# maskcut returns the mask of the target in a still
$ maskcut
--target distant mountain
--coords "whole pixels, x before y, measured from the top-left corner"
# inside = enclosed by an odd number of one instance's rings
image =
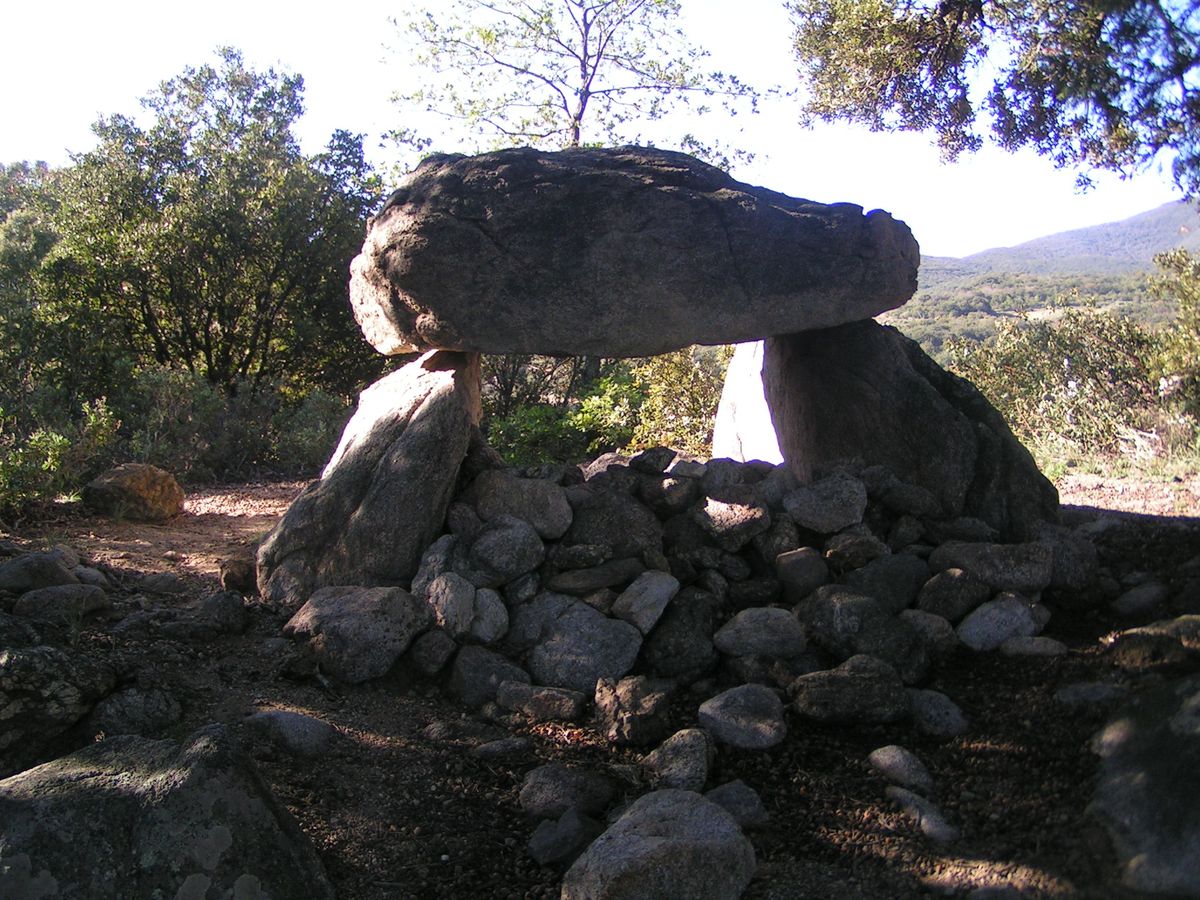
[[[1013,247],[989,249],[963,258],[924,257],[922,261],[922,290],[950,279],[991,272],[1005,272],[1027,274],[1071,274],[1104,275],[1129,274],[1151,270],[1153,255],[1181,246],[1192,251],[1200,250],[1200,213],[1194,205],[1182,201],[1165,204],[1155,209],[1121,221],[1068,231],[1029,241]]]
[[[1122,221],[1068,231],[1005,248],[990,249],[963,258],[922,257],[918,292],[906,306],[883,317],[937,354],[946,338],[954,336],[982,339],[992,332],[998,320],[1052,304],[1094,302],[1146,323],[1159,324],[1172,316],[1171,308],[1149,295],[1147,275],[1153,271],[1153,256],[1179,246],[1200,254],[1200,213],[1195,205],[1176,201]]]

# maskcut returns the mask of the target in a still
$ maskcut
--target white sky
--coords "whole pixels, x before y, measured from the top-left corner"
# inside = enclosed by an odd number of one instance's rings
[[[400,55],[384,48],[397,43],[396,31],[386,20],[406,9],[406,0],[349,0],[339,8],[327,3],[308,6],[279,0],[207,0],[199,5],[145,0],[66,0],[52,5],[16,0],[4,10],[0,73],[0,163],[39,158],[58,165],[94,145],[89,127],[100,114],[139,112],[138,99],[185,67],[212,61],[214,48],[224,43],[240,48],[252,68],[274,67],[304,75],[307,113],[298,130],[304,150],[315,153],[337,127],[364,133],[372,162],[385,166],[391,155],[378,136],[399,123],[399,113],[387,98],[413,76]],[[941,163],[927,136],[873,134],[843,126],[797,127],[793,110],[782,104],[758,116],[732,120],[746,130],[729,141],[758,153],[754,163],[734,170],[739,179],[821,202],[847,201],[888,210],[909,224],[926,254],[960,256],[1061,231],[1125,218],[1177,198],[1166,172],[1151,172],[1126,181],[1102,175],[1096,188],[1082,195],[1074,189],[1074,176],[1029,153],[1012,155],[989,149],[949,166]],[[788,24],[781,0],[684,0],[684,30],[713,54],[713,65],[757,83],[794,83]]]

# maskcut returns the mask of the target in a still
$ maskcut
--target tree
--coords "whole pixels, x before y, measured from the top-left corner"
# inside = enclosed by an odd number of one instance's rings
[[[1175,181],[1188,196],[1200,192],[1200,5],[1193,0],[972,0],[790,0],[799,75],[808,92],[803,113],[805,121],[843,119],[867,125],[874,130],[932,130],[948,159],[982,146],[979,120],[985,120],[996,142],[1008,151],[1028,145],[1060,165],[1129,172],[1146,166],[1162,151],[1172,155]]]
[[[733,75],[701,68],[707,53],[687,41],[675,23],[680,13],[680,0],[456,0],[444,15],[421,9],[407,16],[401,27],[421,48],[415,62],[434,77],[418,90],[393,97],[403,108],[417,107],[457,124],[456,142],[470,149],[522,144],[549,149],[598,144],[638,143],[646,138],[639,128],[684,109],[703,115],[716,100],[733,116],[741,109],[755,110],[759,92]],[[687,133],[678,139],[682,148],[727,164],[729,150]],[[402,127],[391,134],[397,142],[423,151],[436,143],[439,150],[457,150],[414,129]]]
[[[1181,399],[1185,410],[1200,422],[1200,258],[1181,249],[1177,249],[1154,257],[1160,272],[1151,289],[1157,297],[1176,302],[1176,319],[1163,335],[1163,352],[1158,370],[1164,379],[1163,387]]]
[[[52,296],[63,310],[94,310],[116,325],[126,346],[138,358],[189,370],[230,394],[246,383],[254,390],[267,378],[282,378],[305,387],[332,378],[335,387],[353,391],[359,378],[378,365],[363,349],[347,303],[348,264],[360,245],[364,219],[379,200],[380,184],[363,159],[361,137],[335,132],[326,152],[310,158],[302,155],[291,129],[303,110],[301,77],[249,70],[236,50],[219,50],[220,64],[189,68],[142,101],[154,121],[146,128],[127,115],[103,118],[93,126],[100,146],[77,157],[61,177],[56,223],[60,239],[44,265]]]

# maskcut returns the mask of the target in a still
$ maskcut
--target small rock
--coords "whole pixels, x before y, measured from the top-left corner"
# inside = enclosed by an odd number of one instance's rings
[[[899,619],[911,626],[921,637],[930,654],[936,659],[946,658],[954,653],[961,644],[954,630],[954,626],[946,619],[940,616],[917,609],[911,609],[900,612]]]
[[[775,570],[778,578],[783,586],[785,598],[791,603],[796,603],[802,600],[820,587],[828,583],[830,579],[829,569],[820,551],[812,547],[802,547],[778,555],[775,559]]]
[[[626,585],[647,569],[639,558],[618,558],[591,568],[562,572],[550,578],[546,585],[547,590],[578,596],[586,595],[598,590]]]
[[[763,685],[747,684],[726,691],[706,701],[700,706],[698,716],[701,725],[709,731],[717,741],[740,749],[765,750],[782,742],[787,734],[782,702],[773,690]]]
[[[835,669],[799,676],[789,687],[795,710],[801,714],[821,721],[857,723],[887,723],[900,720],[909,714],[909,700],[900,677],[892,666],[871,656],[857,654]]]
[[[961,621],[956,630],[959,640],[973,650],[984,652],[997,649],[1008,638],[1020,636],[1033,636],[1039,633],[1043,627],[1033,605],[1017,594],[1005,593],[982,605]]]
[[[1152,614],[1164,605],[1169,596],[1169,591],[1166,586],[1154,581],[1150,581],[1133,587],[1122,593],[1112,604],[1112,609],[1119,614],[1125,616],[1140,616]]]
[[[831,569],[837,572],[847,572],[864,567],[874,561],[890,555],[891,551],[887,544],[869,533],[860,533],[852,530],[831,536],[825,543],[824,557]]]
[[[154,522],[166,521],[182,513],[185,497],[184,492],[171,474],[152,465],[129,463],[117,467],[99,476],[84,487],[82,493],[83,502],[89,508],[114,518]]]
[[[428,585],[426,598],[437,626],[455,640],[460,640],[469,633],[475,610],[476,587],[464,577],[454,572],[447,572],[433,579]]]
[[[668,695],[661,685],[643,676],[632,676],[616,681],[602,677],[596,682],[595,699],[597,726],[609,741],[621,745],[646,746],[659,743],[669,732],[668,709]]]
[[[844,474],[836,474],[796,489],[783,497],[783,505],[790,517],[801,527],[823,534],[831,534],[861,522],[868,502],[866,488],[860,480]]]
[[[925,583],[920,590],[916,601],[917,609],[940,616],[955,624],[991,598],[991,587],[959,568],[952,568],[936,574]]]
[[[602,813],[614,797],[614,787],[609,779],[597,773],[556,763],[549,763],[531,770],[524,778],[519,792],[518,801],[522,809],[528,814],[537,818],[558,818],[568,810],[573,808],[588,814]]]
[[[1002,654],[1010,656],[1039,657],[1055,657],[1067,655],[1068,651],[1066,645],[1054,639],[1042,636],[1017,636],[1006,639],[998,648]]]
[[[939,571],[955,568],[964,570],[987,584],[995,591],[1009,591],[1032,595],[1040,592],[1051,584],[1054,570],[1054,555],[1052,547],[1044,543],[1004,544],[977,542],[949,541],[938,547],[928,560],[932,570]]]
[[[409,657],[417,671],[426,676],[432,677],[443,669],[457,650],[457,644],[446,632],[439,628],[435,628],[424,633],[415,639],[409,652]]]
[[[658,571],[647,571],[638,576],[616,599],[612,605],[612,615],[634,625],[644,635],[649,634],[656,624],[671,600],[680,590],[680,582],[669,574]]]
[[[176,698],[170,692],[158,687],[131,687],[110,695],[97,703],[88,720],[88,729],[94,734],[103,732],[106,737],[121,734],[152,735],[178,722],[182,716],[182,709]]]
[[[246,722],[249,726],[265,736],[284,752],[299,756],[319,756],[329,751],[337,734],[333,725],[323,719],[293,711],[273,709],[257,712],[248,717]]]
[[[184,588],[183,581],[173,573],[163,572],[149,574],[142,577],[139,582],[139,589],[150,593],[167,594],[173,594],[181,592]]]
[[[233,590],[223,590],[206,595],[200,602],[198,611],[201,618],[211,624],[217,631],[230,634],[242,634],[248,626],[248,617],[243,594]]]
[[[922,587],[929,580],[929,568],[923,559],[906,554],[882,556],[850,572],[844,580],[847,585],[873,597],[887,613],[897,614],[912,605]]]
[[[909,689],[910,712],[915,726],[922,734],[936,739],[947,740],[965,733],[969,728],[969,723],[959,707],[947,696],[941,692],[930,690]]]
[[[492,761],[510,758],[528,753],[532,747],[532,743],[529,738],[522,736],[512,736],[489,741],[472,748],[468,754],[474,758],[486,761]]]
[[[715,758],[715,751],[709,736],[703,729],[689,728],[677,732],[644,758],[642,763],[654,788],[675,788],[693,791],[702,791],[708,778],[709,770]]]
[[[762,656],[784,658],[799,656],[805,651],[807,643],[804,627],[795,616],[787,610],[769,607],[755,607],[741,611],[717,631],[713,637],[713,643],[720,652],[732,656]]]
[[[949,823],[936,805],[920,795],[901,787],[891,786],[886,789],[887,795],[917,826],[925,837],[935,844],[942,845],[952,843],[960,838],[960,832]]]
[[[540,866],[569,865],[604,831],[603,824],[573,808],[563,813],[558,819],[544,819],[538,824],[528,842],[526,849],[532,859]]]
[[[913,753],[898,745],[890,745],[876,749],[868,757],[868,763],[892,783],[923,795],[931,795],[934,790],[934,782],[927,768]]]
[[[765,827],[770,822],[770,817],[758,793],[740,780],[735,780],[712,789],[705,794],[705,798],[717,804],[730,813],[741,828],[750,829]]]
[[[518,681],[507,681],[500,684],[496,693],[496,702],[502,707],[519,712],[536,721],[558,721],[571,722],[580,721],[587,698],[582,693],[561,688],[536,686]]]
[[[77,584],[80,580],[63,563],[59,556],[51,552],[23,554],[0,564],[0,591],[5,591],[15,594],[20,594],[33,590],[61,585]]]
[[[461,649],[455,659],[452,669],[449,685],[451,691],[464,705],[474,708],[495,700],[499,685],[507,681],[529,682],[530,677],[528,673],[498,653],[475,645],[468,645]]]
[[[88,584],[63,584],[29,591],[20,596],[12,607],[13,614],[41,621],[62,624],[79,623],[87,614],[111,607],[111,601],[104,589]]]
[[[480,588],[475,594],[469,632],[470,637],[484,644],[491,644],[501,639],[507,632],[509,625],[509,618],[507,609],[499,594],[492,589]]]

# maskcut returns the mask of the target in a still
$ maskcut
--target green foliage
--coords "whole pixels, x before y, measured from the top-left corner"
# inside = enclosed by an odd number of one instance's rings
[[[732,74],[703,70],[706,52],[689,43],[675,24],[681,9],[677,0],[456,0],[437,9],[415,8],[397,24],[404,35],[416,42],[415,62],[423,69],[422,87],[393,96],[402,109],[426,111],[450,120],[455,147],[439,146],[441,150],[521,145],[555,149],[583,145],[637,143],[645,141],[639,129],[680,109],[703,115],[717,101],[730,116],[742,109],[755,110],[759,93]],[[729,149],[716,142],[705,142],[691,134],[678,139],[681,147],[717,162],[728,162]],[[407,126],[390,134],[398,144],[425,151],[435,141]]]
[[[102,118],[92,127],[100,144],[59,175],[52,218],[59,239],[43,265],[43,306],[65,317],[85,311],[132,359],[188,369],[229,394],[239,383],[255,389],[266,379],[287,378],[305,384],[323,382],[350,389],[379,368],[365,353],[348,308],[346,269],[360,242],[363,220],[379,199],[380,185],[363,160],[361,138],[337,131],[324,154],[309,158],[301,153],[291,131],[302,110],[300,77],[248,70],[236,50],[224,49],[218,66],[189,67],[142,102],[154,119],[146,129],[125,115]]]
[[[1162,354],[1159,361],[1158,370],[1173,394],[1178,397],[1189,414],[1200,420],[1200,258],[1180,249],[1155,257],[1161,273],[1154,286],[1155,294],[1175,302],[1177,311],[1175,320],[1162,336]]]
[[[645,397],[634,432],[633,443],[643,447],[662,445],[704,457],[710,452],[716,411],[721,395],[725,371],[732,356],[733,347],[691,347],[647,359],[634,367],[633,376],[642,384]]]
[[[1154,336],[1128,319],[1089,309],[1065,309],[1058,316],[1029,321],[1005,321],[984,344],[954,340],[947,345],[951,369],[977,386],[1007,419],[1014,432],[1029,444],[1044,445],[1051,439],[1064,451],[1087,454],[1117,453],[1133,432],[1152,424],[1159,406],[1152,366],[1158,346]]]
[[[1200,10],[1191,2],[1080,0],[938,0],[792,0],[787,4],[792,16],[801,79],[807,89],[806,118],[854,120],[876,130],[932,130],[947,158],[982,146],[977,120],[984,117],[997,144],[1008,150],[1029,146],[1061,165],[1081,165],[1125,172],[1148,164],[1162,149],[1172,152],[1175,180],[1188,195],[1200,189]],[[975,83],[991,81],[986,97],[979,98]]]
[[[488,443],[512,465],[523,466],[549,461],[579,461],[586,453],[587,437],[569,425],[571,411],[566,407],[542,403],[520,406],[506,416],[490,420],[487,429]]]

